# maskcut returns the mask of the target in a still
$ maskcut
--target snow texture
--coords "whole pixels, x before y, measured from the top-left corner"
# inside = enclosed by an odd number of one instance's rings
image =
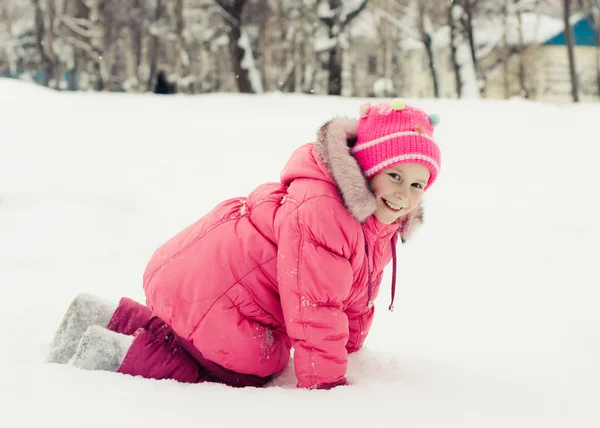
[[[437,100],[405,100],[442,117],[435,133],[443,152],[442,170],[436,184],[425,194],[426,222],[409,243],[398,247],[398,281],[395,312],[387,312],[391,269],[386,270],[377,301],[375,322],[363,350],[350,356],[347,375],[350,385],[326,391],[297,390],[292,362],[266,389],[236,389],[214,384],[189,385],[44,363],[50,343],[70,301],[82,290],[116,303],[122,295],[144,303],[141,275],[155,248],[224,199],[245,195],[260,183],[277,180],[286,161],[297,146],[313,140],[320,125],[332,116],[356,116],[365,99],[274,94],[256,96],[225,94],[162,97],[153,95],[58,93],[26,83],[0,79],[2,130],[0,149],[0,311],[3,337],[0,426],[11,427],[87,427],[139,426],[149,428],[178,426],[313,427],[569,427],[599,427],[600,343],[599,287],[600,203],[595,196],[600,182],[600,128],[592,126],[600,115],[600,105],[556,106],[523,101]]]
[[[373,84],[373,91],[375,95],[380,97],[385,95],[394,93],[394,85],[392,80],[388,78],[378,78]]]
[[[316,53],[327,52],[333,50],[337,47],[338,41],[338,37],[331,38],[325,37],[321,37],[314,40],[314,48]]]

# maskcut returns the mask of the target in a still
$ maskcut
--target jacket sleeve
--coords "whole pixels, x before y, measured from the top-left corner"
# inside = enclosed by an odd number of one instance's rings
[[[346,256],[350,252],[347,237],[353,233],[342,226],[339,216],[348,215],[342,204],[324,196],[307,201],[284,219],[279,230],[278,260],[277,264],[279,292],[288,335],[294,348],[294,364],[299,388],[325,388],[346,384],[347,353],[346,346],[349,335],[348,319],[341,307],[351,288],[353,276],[349,260]]]
[[[349,339],[346,348],[348,353],[358,352],[362,347],[372,325],[374,313],[374,306],[368,307],[366,300],[361,300],[355,303],[346,310],[349,323]]]
[[[353,353],[359,351],[363,346],[372,325],[375,309],[375,305],[368,306],[368,296],[365,294],[363,298],[358,300],[346,309],[346,313],[349,323],[349,339],[346,346],[348,353]],[[381,272],[378,277],[374,279],[372,301],[377,297],[383,276],[383,272]]]

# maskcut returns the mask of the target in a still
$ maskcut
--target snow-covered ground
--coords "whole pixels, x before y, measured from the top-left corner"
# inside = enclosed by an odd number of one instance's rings
[[[378,301],[378,315],[365,349],[351,358],[348,376],[351,386],[325,391],[296,390],[292,366],[267,389],[235,389],[213,384],[186,385],[170,381],[155,381],[44,363],[49,342],[71,299],[82,290],[115,301],[124,295],[143,301],[141,274],[154,248],[225,198],[247,194],[257,183],[276,180],[293,148],[312,140],[319,126],[334,115],[356,115],[362,100],[289,95],[244,96],[240,95],[170,96],[107,94],[59,94],[21,82],[0,79],[0,324],[5,332],[0,355],[0,427],[242,426],[247,427],[345,426],[402,427],[600,427],[600,204],[598,196],[600,181],[600,105],[552,106],[520,101],[412,101],[443,118],[436,134],[443,149],[442,174],[426,197],[426,226],[400,250],[396,312],[388,313],[390,271],[385,278]]]

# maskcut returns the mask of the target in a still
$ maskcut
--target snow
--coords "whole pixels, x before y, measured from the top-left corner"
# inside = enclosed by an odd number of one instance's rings
[[[330,9],[329,2],[325,0],[323,0],[318,4],[317,9],[317,15],[318,15],[320,19],[331,19],[335,18],[336,15],[334,11]]]
[[[392,94],[394,91],[394,85],[392,79],[382,77],[378,79],[373,83],[373,93],[377,96],[385,96],[385,94]]]
[[[468,42],[462,39],[457,42],[456,51],[456,55],[457,61],[460,66],[460,74],[462,82],[462,98],[480,98],[479,85]]]
[[[338,42],[338,37],[331,38],[327,37],[321,37],[314,40],[314,49],[316,53],[326,52],[334,50],[337,46]]]
[[[58,93],[21,82],[0,79],[2,134],[0,144],[0,322],[3,327],[0,425],[9,427],[212,426],[277,427],[333,426],[488,427],[599,427],[597,406],[600,393],[600,326],[599,297],[600,204],[595,196],[600,182],[598,128],[589,126],[600,115],[600,105],[554,106],[522,101],[406,100],[442,117],[436,134],[445,155],[439,180],[426,195],[426,224],[399,252],[398,286],[395,313],[388,312],[390,269],[386,273],[377,304],[377,316],[365,349],[350,358],[348,376],[351,386],[325,391],[296,390],[292,365],[266,389],[235,389],[213,384],[186,385],[170,381],[155,381],[44,363],[51,339],[72,297],[83,291],[116,302],[122,295],[144,301],[140,277],[151,254],[160,244],[226,198],[246,194],[261,182],[276,180],[287,158],[298,145],[312,140],[320,124],[337,115],[356,115],[364,99],[273,94],[253,95],[157,96],[153,95]]]

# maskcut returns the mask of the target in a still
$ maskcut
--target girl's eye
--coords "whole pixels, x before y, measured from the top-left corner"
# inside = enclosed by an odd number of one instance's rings
[[[422,189],[424,187],[419,183],[413,183],[412,186],[418,188],[418,189]]]
[[[400,180],[401,178],[401,176],[399,174],[395,173],[390,173],[389,176],[396,180]]]

